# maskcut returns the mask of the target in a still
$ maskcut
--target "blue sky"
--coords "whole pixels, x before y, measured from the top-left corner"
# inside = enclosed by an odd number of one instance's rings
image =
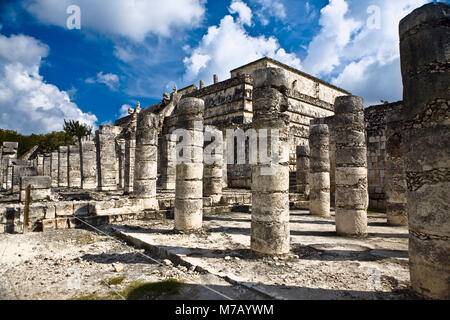
[[[112,122],[139,100],[144,107],[160,101],[164,92],[170,92],[175,84],[180,88],[202,80],[207,84],[211,84],[213,74],[218,74],[221,80],[228,78],[230,70],[264,56],[268,56],[328,81],[364,98],[367,105],[378,103],[382,100],[396,101],[401,99],[402,89],[400,73],[397,30],[399,19],[429,0],[225,0],[24,0],[20,1],[2,1],[0,5],[0,127],[28,134],[61,130],[63,119],[75,119],[94,126]],[[69,5],[78,5],[81,12],[81,29],[68,29],[66,22],[70,15],[65,12]]]

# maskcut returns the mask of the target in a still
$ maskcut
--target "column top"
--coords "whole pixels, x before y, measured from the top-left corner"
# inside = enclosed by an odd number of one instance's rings
[[[363,106],[363,100],[361,97],[355,96],[341,96],[336,98],[335,103],[335,112],[336,114],[343,113],[351,113],[361,111],[363,111],[364,107]]]
[[[255,88],[262,87],[276,87],[284,90],[289,88],[289,80],[287,72],[283,69],[279,68],[274,68],[271,67],[267,68],[258,69],[253,72],[253,78],[254,82],[253,83]]]
[[[446,20],[450,19],[450,5],[443,3],[431,3],[423,6],[415,10],[400,21],[399,27],[400,37],[410,30],[422,24],[432,21]]]

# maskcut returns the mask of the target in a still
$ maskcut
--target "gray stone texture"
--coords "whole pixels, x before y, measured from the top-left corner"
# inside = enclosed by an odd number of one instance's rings
[[[89,190],[93,190],[97,189],[97,159],[96,146],[94,141],[81,141],[81,175],[82,173],[81,185],[82,189]]]
[[[44,175],[44,156],[40,154],[37,157],[37,165],[38,175]]]
[[[79,146],[69,146],[68,149],[68,186],[71,188],[81,188],[81,181],[80,148]]]
[[[51,153],[51,168],[50,166],[51,179],[52,187],[54,188],[58,187],[58,151],[55,151]]]
[[[402,110],[400,109],[388,113],[386,119],[386,139],[385,179],[386,205],[387,223],[390,225],[397,225],[408,226],[408,217],[406,209],[406,195],[407,185],[404,164],[402,143],[403,129],[403,125]]]
[[[207,153],[210,154],[212,159],[208,162],[214,161],[214,163],[207,163],[205,158],[203,173],[203,197],[211,197],[212,201],[212,204],[216,204],[220,202],[222,196],[223,182],[223,132],[212,126],[206,126],[205,131],[209,132],[210,136],[215,137],[209,141],[205,141],[205,145],[204,147],[208,152],[210,144],[217,143],[217,147]],[[216,137],[217,141],[214,140]]]
[[[310,213],[314,215],[326,217],[330,217],[330,169],[329,146],[329,130],[327,125],[323,124],[313,125],[310,128],[310,139],[309,143],[310,151],[310,199],[309,203]]]
[[[10,166],[11,168],[11,186],[10,190],[14,193],[20,191],[20,181],[21,177],[28,176],[36,176],[37,174],[37,170],[38,169],[33,166],[26,164],[19,164]]]
[[[191,137],[189,144],[185,145],[184,152],[188,153],[187,157],[187,161],[182,162],[177,153],[176,174],[175,205],[174,215],[175,223],[175,230],[186,231],[201,229],[203,216],[203,123],[204,101],[196,98],[186,98],[179,101],[178,108],[177,129],[185,129]]]
[[[158,117],[154,114],[150,112],[141,112],[138,116],[137,121],[136,138],[135,161],[134,186],[134,195],[138,198],[142,199],[144,203],[144,209],[158,209],[158,203],[156,197],[157,168],[158,128]]]
[[[176,165],[174,161],[173,154],[175,151],[176,141],[176,137],[171,134],[164,134],[161,139],[161,150],[162,148],[161,157],[161,169],[160,167],[161,173],[161,185],[163,189],[168,190],[175,190],[176,174]]]
[[[68,147],[66,146],[60,146],[58,149],[58,186],[61,187],[68,187]],[[42,175],[39,170],[38,171],[38,175]],[[38,160],[39,162],[39,158],[38,156]]]
[[[32,201],[48,200],[51,195],[52,181],[51,177],[45,176],[24,176],[20,178],[20,201],[25,203],[26,197],[26,189],[28,185],[32,186],[30,195]]]
[[[296,177],[297,187],[296,191],[300,194],[300,200],[305,201],[309,200],[310,190],[309,176],[310,162],[310,149],[308,145],[299,145],[296,149]]]
[[[363,236],[367,235],[368,182],[367,173],[367,151],[365,135],[365,128],[363,106],[363,100],[355,96],[344,96],[336,98],[334,126],[336,150],[336,170],[335,174],[336,188],[335,200],[336,212],[336,230],[339,235],[348,236]]]
[[[254,116],[253,121],[254,128],[258,131],[258,137],[267,128],[268,145],[267,156],[272,157],[272,151],[278,152],[278,163],[262,163],[259,156],[257,163],[252,165],[252,212],[251,235],[251,249],[257,253],[270,255],[287,254],[290,249],[289,200],[289,116],[283,113],[288,109],[288,99],[284,91],[290,86],[287,74],[284,70],[276,68],[257,69],[254,74],[253,109]],[[279,131],[278,148],[272,150],[272,129]]]
[[[126,140],[124,139],[119,139],[118,142],[118,148],[119,162],[118,166],[119,170],[119,182],[118,187],[123,190],[125,186],[125,148]]]
[[[113,127],[109,126],[100,126],[100,130],[97,131],[96,137],[97,157],[97,161],[98,189],[101,191],[113,191],[117,190],[116,173],[116,161],[115,138]]]
[[[44,153],[43,164],[43,175],[46,176],[51,176],[51,155],[50,153],[46,153],[45,155]]]
[[[407,208],[409,223],[409,252],[410,274],[412,288],[420,294],[433,298],[450,299],[450,209],[449,205],[450,193],[450,93],[449,87],[450,79],[449,62],[450,56],[450,5],[441,3],[427,5],[415,10],[400,22],[400,45],[402,74],[404,87],[403,99],[404,143],[405,149],[404,158],[407,181]]]
[[[127,195],[133,193],[134,181],[135,154],[136,144],[135,135],[132,140],[131,137],[126,140],[125,145],[125,160],[124,183],[124,191]]]

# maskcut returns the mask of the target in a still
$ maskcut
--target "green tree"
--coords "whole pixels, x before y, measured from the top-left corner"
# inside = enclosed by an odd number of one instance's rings
[[[6,130],[0,129],[0,146],[4,141],[19,142],[18,156],[20,157],[27,152],[32,148],[37,145],[39,146],[39,152],[44,153],[48,153],[57,150],[59,146],[65,146],[73,144],[75,142],[72,136],[63,131],[59,132],[54,132],[46,134],[38,134],[40,135],[32,134],[29,136],[25,136],[15,131],[10,130]]]
[[[71,120],[69,121],[64,120],[64,131],[69,135],[78,139],[79,145],[81,145],[81,141],[83,137],[90,136],[92,133],[92,128],[84,124],[82,124],[78,121]]]

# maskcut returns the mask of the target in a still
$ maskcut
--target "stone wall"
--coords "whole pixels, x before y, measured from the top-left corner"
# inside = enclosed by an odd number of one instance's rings
[[[382,210],[386,210],[385,177],[386,141],[386,116],[389,112],[402,109],[402,102],[397,102],[395,103],[371,106],[365,109],[365,116],[367,140],[368,175],[369,187],[369,197],[370,201],[369,206],[370,209]]]

